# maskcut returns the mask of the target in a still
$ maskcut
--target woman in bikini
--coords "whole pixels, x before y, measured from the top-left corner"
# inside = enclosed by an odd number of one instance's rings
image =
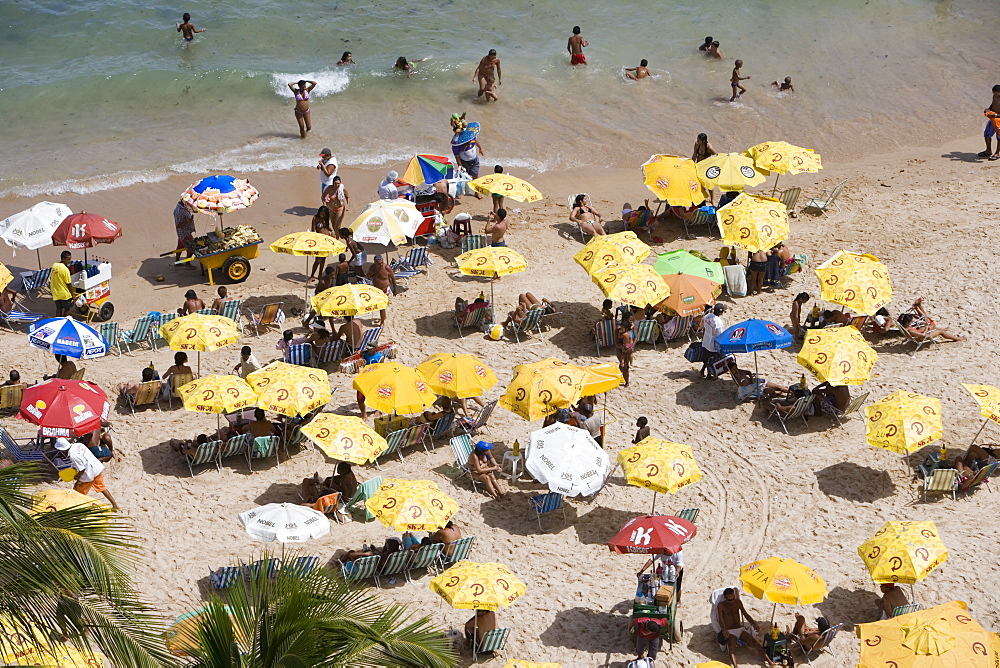
[[[571,221],[579,224],[585,233],[592,236],[602,235],[606,235],[603,225],[603,216],[592,207],[588,196],[584,194],[580,194],[575,197],[572,212],[570,216]]]
[[[343,220],[346,213],[346,209],[349,204],[349,196],[339,176],[335,176],[332,181],[331,185],[327,187],[323,195],[324,201],[329,208],[331,225],[335,229],[339,230],[342,226]]]
[[[314,81],[300,80],[297,82],[289,83],[288,86],[293,93],[295,101],[294,114],[300,130],[300,134],[303,139],[306,138],[307,132],[311,131],[310,104],[309,106],[310,93],[318,84]]]
[[[617,354],[620,368],[624,381],[624,386],[629,387],[629,372],[633,359],[635,343],[631,319],[630,317],[623,317],[619,324]]]

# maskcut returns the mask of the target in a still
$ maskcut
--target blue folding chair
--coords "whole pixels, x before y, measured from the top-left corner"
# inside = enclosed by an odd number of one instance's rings
[[[564,522],[566,521],[565,510],[563,503],[563,496],[555,492],[551,492],[546,494],[536,495],[529,498],[529,510],[533,511],[538,522],[540,531],[542,529],[541,520],[541,516],[561,509],[563,513]]]
[[[300,344],[294,344],[287,347],[284,354],[284,361],[290,364],[305,366],[311,366],[312,350],[311,344],[305,343]]]

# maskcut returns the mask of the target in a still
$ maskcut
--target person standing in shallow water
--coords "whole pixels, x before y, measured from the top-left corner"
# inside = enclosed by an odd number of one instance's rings
[[[191,15],[188,13],[184,13],[182,17],[182,23],[176,23],[176,31],[182,33],[185,43],[189,43],[193,41],[194,34],[205,32],[207,28],[196,29],[191,20]]]
[[[583,50],[584,47],[589,46],[589,42],[581,37],[581,28],[578,26],[574,26],[572,31],[573,33],[569,39],[567,45],[567,49],[571,56],[571,65],[587,64],[587,60]]]
[[[300,80],[297,82],[287,83],[292,92],[295,100],[294,114],[299,127],[301,138],[306,138],[307,132],[311,131],[311,120],[309,100],[311,91],[318,85],[315,81]]]

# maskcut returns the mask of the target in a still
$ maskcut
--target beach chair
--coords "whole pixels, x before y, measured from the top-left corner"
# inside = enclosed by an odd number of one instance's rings
[[[355,505],[360,504],[365,516],[365,521],[369,521],[374,519],[374,515],[369,512],[365,502],[372,497],[382,484],[383,480],[382,476],[376,476],[361,483],[358,488],[354,496],[344,507],[345,511],[350,512]]]
[[[376,458],[375,463],[377,468],[381,469],[378,459],[393,454],[397,454],[402,462],[405,463],[400,450],[405,444],[407,440],[407,436],[410,429],[404,428],[386,434],[385,439],[388,445],[387,449]]]
[[[699,225],[705,225],[708,236],[712,237],[712,231],[716,223],[716,215],[698,208],[690,222],[686,218],[682,218],[684,229],[685,239],[691,239],[689,228]]]
[[[222,303],[222,305],[218,315],[231,319],[235,323],[239,331],[243,332],[243,327],[240,321],[241,315],[240,311],[242,307],[242,300],[236,299],[228,299]]]
[[[678,512],[675,516],[681,519],[687,520],[695,524],[700,513],[700,508],[687,508],[689,509],[684,509]]]
[[[492,435],[488,425],[488,421],[497,404],[497,400],[493,400],[478,409],[471,418],[467,417],[458,418],[457,425],[465,434],[471,436],[483,428]]]
[[[311,344],[305,343],[289,345],[284,352],[284,361],[290,364],[302,366],[311,366],[312,350]]]
[[[33,438],[15,438],[11,436],[4,427],[0,426],[0,445],[6,452],[9,459],[16,462],[45,462],[47,460],[43,452],[41,444]]]
[[[423,268],[425,274],[433,263],[428,253],[428,248],[421,246],[417,246],[410,249],[405,259],[407,264],[414,269]]]
[[[803,210],[814,210],[818,211],[825,216],[828,210],[833,206],[839,213],[841,210],[837,201],[846,183],[846,180],[839,182],[832,190],[822,190],[819,195],[808,197],[803,207]]]
[[[426,430],[424,436],[425,437],[424,444],[425,451],[429,454],[434,447],[434,441],[438,438],[446,433],[453,432],[455,413],[450,412],[444,414],[434,422],[432,427]]]
[[[338,512],[340,500],[340,493],[334,492],[320,497],[312,504],[304,504],[342,524],[342,520]]]
[[[252,434],[247,433],[231,437],[224,446],[220,448],[218,455],[218,463],[221,469],[222,460],[240,454],[245,455]]]
[[[529,335],[532,331],[537,332],[539,340],[536,344],[543,343],[542,337],[541,324],[544,309],[538,308],[534,308],[527,311],[520,324],[516,323],[512,321],[507,327],[508,331],[514,336],[516,342],[520,343],[519,334]]]
[[[442,570],[460,561],[468,559],[475,540],[473,536],[466,536],[455,541],[446,548],[451,548],[442,551]]]
[[[593,334],[597,350],[597,355],[601,356],[601,346],[614,348],[616,344],[615,337],[615,324],[613,320],[601,319],[595,323],[593,330]]]
[[[834,407],[831,412],[832,417],[840,427],[844,428],[844,421],[849,419],[854,415],[858,413],[863,404],[869,396],[869,391],[855,397],[843,411],[840,411]]]
[[[361,339],[359,342],[357,350],[351,352],[360,352],[365,350],[369,345],[373,344],[377,345],[382,331],[382,326],[375,326],[364,331]]]
[[[22,281],[22,291],[30,301],[35,301],[44,291],[48,291],[50,285],[51,271],[51,267],[32,272],[25,272],[20,274]]]
[[[635,323],[635,344],[646,343],[650,344],[654,347],[654,351],[657,350],[656,345],[661,336],[661,329],[659,323],[654,320],[643,319],[645,320],[640,320]]]
[[[529,518],[532,511],[539,526],[539,530],[542,530],[541,520],[541,516],[558,510],[562,510],[564,521],[566,523],[565,509],[563,503],[563,496],[555,492],[551,492],[543,494],[537,495],[529,497]]]
[[[463,476],[468,477],[472,484],[474,492],[478,492],[477,481],[469,475],[469,471],[467,463],[473,449],[471,440],[468,434],[464,434],[450,438],[449,442],[456,460],[456,466],[460,471],[459,475],[454,478],[456,479]]]
[[[489,236],[478,234],[470,234],[462,237],[461,240],[461,253],[465,253],[471,250],[474,250],[490,246],[491,239]]]
[[[211,308],[202,308],[204,309],[199,309],[194,312],[202,315],[216,315],[215,309]]]
[[[913,603],[908,605],[898,606],[894,609],[891,617],[896,617],[901,615],[908,614],[922,610],[922,604],[918,603]]]
[[[923,499],[926,503],[928,494],[950,494],[955,501],[956,493],[960,479],[957,470],[949,468],[945,469],[936,468],[931,471],[923,479]]]
[[[469,329],[469,328],[477,330],[482,327],[491,311],[488,301],[486,306],[481,306],[471,310],[467,310],[463,318],[459,319],[452,311],[451,315],[459,331],[460,337],[464,338],[463,328]]]
[[[936,337],[929,337],[919,338],[902,325],[897,323],[896,328],[908,341],[915,344],[916,346],[914,350],[910,352],[910,356],[915,355],[924,345],[938,344],[939,342]]]
[[[210,570],[210,584],[214,590],[218,590],[225,589],[235,584],[242,578],[243,574],[242,566],[227,566],[214,571]]]
[[[245,577],[252,580],[256,580],[260,575],[263,570],[266,578],[272,578],[276,575],[280,561],[276,558],[271,558],[266,560],[262,559],[257,561],[252,564],[248,564],[243,567]]]
[[[967,496],[978,487],[982,484],[989,482],[989,478],[995,475],[997,468],[1000,467],[1000,462],[994,461],[983,467],[978,470],[975,475],[959,483],[958,491],[962,492]]]
[[[735,375],[731,369],[729,369],[730,376],[736,385],[737,392],[736,393],[737,401],[741,403],[748,400],[755,400],[759,398],[764,386],[765,380],[754,375],[754,382],[748,385],[741,385],[738,383]]]
[[[329,341],[323,345],[316,357],[316,367],[333,362],[339,362],[343,355],[346,343],[346,339],[340,339],[335,341]]]
[[[344,564],[338,561],[336,563],[340,565],[341,574],[345,582],[349,584],[371,578],[376,578],[376,584],[378,585],[376,574],[379,564],[379,556],[374,556],[363,557],[351,562]]]
[[[121,351],[119,341],[119,324],[116,322],[105,322],[99,324],[98,331],[106,343],[106,348],[110,353],[111,347],[115,349],[117,356],[121,357]]]
[[[381,588],[380,578],[385,577],[391,577],[405,572],[409,563],[413,553],[409,550],[401,550],[401,551],[393,553],[388,557],[380,570],[375,575],[375,581],[378,588]],[[389,584],[393,584],[392,579]]]
[[[183,455],[188,466],[191,476],[194,477],[194,467],[206,464],[213,463],[217,466],[217,470],[221,473],[218,455],[222,445],[222,441],[209,441],[198,446],[194,456],[186,454]]]
[[[257,459],[264,459],[274,455],[276,460],[276,464],[280,469],[280,459],[277,451],[279,440],[278,436],[271,436],[269,437],[258,437],[248,444],[246,451],[248,466],[252,473],[252,460]]]
[[[0,386],[0,411],[15,411],[19,410],[24,391],[28,386],[24,383],[13,384],[15,385]]]
[[[807,647],[798,636],[790,635],[792,641],[801,652],[809,664],[811,664],[810,654],[827,652],[834,656],[836,654],[830,649],[830,645],[843,626],[842,623],[830,627],[820,635],[819,640]]]
[[[441,543],[433,543],[435,544],[422,545],[417,551],[413,552],[413,557],[407,565],[404,574],[408,582],[412,583],[413,579],[410,572],[416,569],[427,569],[429,573],[436,571],[436,567],[441,558],[443,548],[446,547]]]
[[[787,423],[800,417],[807,425],[806,414],[814,399],[814,395],[810,395],[799,398],[793,406],[793,409],[786,416],[776,409],[771,412],[767,417],[777,417],[785,433],[788,434]]]
[[[70,380],[84,380],[86,372],[86,367],[81,367],[76,370],[71,376]]]
[[[661,337],[665,344],[685,336],[690,340],[689,334],[694,318],[691,316],[675,316],[667,321],[661,328]]]
[[[402,260],[394,260],[389,263],[390,270],[392,270],[396,279],[404,281],[404,288],[408,290],[409,289],[408,280],[413,277],[417,276],[421,273],[413,268]]]
[[[154,326],[152,332],[153,339],[156,341],[165,341],[158,330],[163,326],[171,322],[181,316],[175,311],[170,311],[168,312],[164,312],[159,315],[158,321]]]
[[[505,663],[508,659],[506,648],[506,643],[510,632],[510,628],[498,628],[489,631],[483,636],[482,641],[477,643],[475,638],[473,638],[473,653],[474,661],[478,663],[478,654],[503,652]]]
[[[801,193],[801,187],[793,187],[783,190],[779,195],[778,199],[786,208],[789,215],[794,217],[795,215],[794,209]]]
[[[48,315],[39,313],[34,313],[27,310],[15,297],[12,301],[12,306],[10,312],[4,312],[0,309],[0,322],[13,332],[16,324],[30,324],[49,317]]]
[[[261,329],[265,330],[269,327],[278,328],[284,319],[282,310],[283,302],[278,302],[265,305],[256,314],[251,308],[246,308],[247,324],[253,327],[255,336],[259,339]]]
[[[171,409],[172,407],[173,398],[180,398],[179,392],[179,388],[193,381],[195,377],[194,374],[178,373],[170,376],[169,381],[169,388],[167,392],[168,402]]]
[[[286,565],[282,564],[282,573],[294,578],[301,578],[306,576],[313,572],[319,564],[319,556],[301,556],[295,558],[290,564]]]
[[[161,410],[159,404],[159,398],[161,393],[162,383],[160,380],[152,380],[140,384],[134,396],[126,392],[122,392],[121,397],[130,410],[133,416],[135,416],[135,408],[139,406],[143,406],[152,404],[156,405],[157,410]]]
[[[153,314],[148,314],[138,318],[131,329],[120,332],[119,343],[124,343],[128,349],[126,354],[132,355],[132,347],[146,341],[152,350],[156,351],[154,328],[157,327],[160,320],[160,316]]]

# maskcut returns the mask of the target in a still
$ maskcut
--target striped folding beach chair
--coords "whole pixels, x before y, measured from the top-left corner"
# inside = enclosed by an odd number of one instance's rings
[[[390,268],[393,272],[396,279],[405,281],[404,287],[409,290],[408,279],[416,276],[420,274],[420,272],[412,268],[409,264],[402,260],[394,260],[390,262]]]
[[[107,349],[109,351],[114,348],[118,356],[121,357],[121,351],[119,339],[119,324],[116,322],[104,322],[99,325],[98,331],[105,340]]]
[[[378,489],[382,484],[383,480],[382,476],[376,476],[367,480],[360,484],[353,498],[344,507],[345,511],[350,511],[354,505],[360,504],[365,514],[365,522],[374,519],[374,515],[369,512],[365,503]]]
[[[687,335],[690,340],[689,334],[693,320],[693,316],[675,316],[666,322],[662,328],[661,332],[663,341],[666,343],[680,338]]]
[[[51,267],[32,272],[25,272],[20,274],[22,281],[22,290],[29,300],[34,301],[45,291],[48,291],[51,275]]]
[[[469,473],[467,463],[473,448],[469,434],[461,434],[450,439],[449,443],[455,457],[456,467],[460,470],[460,474],[455,477],[467,477],[472,484],[474,492],[478,492],[477,482]]]
[[[460,561],[468,559],[475,540],[473,536],[467,536],[460,539],[445,547],[450,549],[443,550],[442,555],[442,568],[446,568]]]
[[[143,342],[147,342],[152,350],[156,350],[154,329],[159,326],[161,316],[154,314],[147,314],[137,319],[131,330],[125,330],[120,332],[119,341],[127,346],[126,354],[132,355],[132,348]]]
[[[601,355],[601,347],[615,347],[615,324],[613,320],[602,319],[596,322],[594,326],[593,334],[597,350],[598,357]]]
[[[210,571],[210,582],[213,589],[218,590],[225,589],[233,585],[243,577],[243,569],[239,566],[225,566],[216,571]]]
[[[319,563],[319,556],[301,556],[296,558],[288,565],[282,565],[282,572],[292,577],[304,577],[314,571]]]
[[[16,439],[10,435],[4,427],[0,426],[0,445],[6,451],[8,458],[16,462],[32,461],[33,462],[42,462],[46,461],[41,445],[34,439],[30,439],[20,438]]]
[[[468,329],[470,328],[476,330],[482,326],[491,313],[491,309],[487,301],[486,305],[471,310],[467,310],[463,318],[459,319],[452,311],[451,315],[459,331],[460,337],[464,338],[463,328]]]
[[[276,464],[280,469],[280,459],[277,452],[279,440],[277,436],[272,436],[268,437],[257,437],[249,444],[246,453],[248,465],[252,473],[252,459],[264,459],[273,456],[276,458]]]
[[[287,347],[284,353],[284,360],[286,363],[303,366],[311,366],[312,350],[311,344],[305,343],[300,344],[294,344]]]
[[[205,464],[213,463],[217,466],[217,470],[221,473],[221,467],[219,466],[218,453],[222,446],[222,441],[212,441],[200,444],[194,455],[185,454],[184,457],[188,465],[191,476],[195,475],[193,470],[195,466],[199,466]]]
[[[555,492],[550,492],[545,494],[536,495],[529,497],[529,510],[534,512],[540,530],[542,529],[541,520],[541,516],[558,510],[562,510],[564,521],[566,521],[565,510],[563,503],[563,496]]]
[[[454,411],[444,414],[434,422],[432,428],[426,429],[424,444],[425,452],[429,453],[434,447],[434,440],[445,434],[453,431],[455,415]]]
[[[158,410],[161,410],[158,402],[161,392],[162,382],[159,380],[152,380],[140,384],[135,394],[123,392],[121,396],[135,417],[135,407],[146,405],[155,404]]]
[[[202,308],[204,309],[199,309],[194,312],[202,315],[216,315],[215,309],[211,308]]]
[[[345,582],[349,584],[371,578],[376,578],[376,574],[379,564],[379,556],[363,557],[347,564],[343,564],[339,561],[335,563],[340,564],[341,574]]]
[[[478,655],[484,653],[494,653],[502,651],[504,655],[504,661],[507,661],[506,643],[510,632],[510,628],[499,628],[488,631],[480,642],[474,645],[474,660],[478,664]]]
[[[345,339],[341,339],[334,341],[329,341],[324,344],[317,355],[316,362],[316,366],[321,366],[333,362],[339,362],[342,357],[347,343]]]
[[[462,430],[468,435],[472,435],[482,429],[486,429],[491,435],[492,433],[488,425],[488,421],[497,404],[497,400],[493,400],[478,409],[472,418],[464,417],[458,418],[457,425]]]
[[[461,252],[464,253],[470,251],[490,246],[490,237],[486,235],[476,234],[471,234],[461,237]]]
[[[252,564],[247,564],[244,568],[244,572],[248,578],[255,579],[260,576],[262,569],[265,573],[265,577],[270,578],[274,577],[278,571],[279,561],[277,558],[271,558],[266,560],[262,559],[257,561]]]
[[[537,333],[539,339],[536,344],[543,343],[541,325],[542,317],[544,314],[544,309],[540,308],[534,308],[527,311],[524,317],[520,323],[511,322],[507,329],[511,332],[517,342],[520,343],[519,334],[530,335],[532,332]]]
[[[12,300],[12,309],[8,312],[4,312],[0,309],[0,322],[7,326],[11,331],[15,331],[14,327],[18,324],[30,324],[49,317],[47,314],[29,312],[16,298]]]
[[[369,345],[373,344],[377,345],[382,331],[382,326],[377,326],[365,330],[359,343],[357,351],[352,352],[359,352],[365,350]]]
[[[236,299],[228,299],[222,303],[219,315],[233,320],[236,324],[238,329],[242,332],[243,328],[240,322],[242,304],[242,300]]]
[[[225,444],[219,451],[218,458],[218,463],[221,468],[222,460],[240,454],[245,454],[252,434],[247,433],[232,437]]]
[[[171,409],[172,407],[173,398],[177,398],[180,399],[179,388],[193,381],[194,379],[194,374],[175,374],[169,377],[169,386],[167,392],[168,402]]]
[[[413,269],[417,269],[423,266],[425,273],[428,267],[433,264],[426,247],[418,246],[410,249],[410,250],[406,257],[406,261]]]
[[[659,323],[654,320],[649,320],[646,319],[635,322],[635,344],[646,343],[650,344],[657,350],[656,346],[661,334]]]
[[[700,508],[689,508],[679,511],[676,515],[676,517],[687,520],[695,524],[700,513]]]
[[[411,571],[415,569],[426,569],[429,571],[436,571],[436,567],[441,557],[444,546],[441,542],[436,544],[423,545],[415,552],[404,573],[408,582],[412,583]]]
[[[379,456],[379,458],[395,454],[400,458],[401,462],[406,463],[400,451],[407,443],[407,437],[410,431],[410,427],[391,432],[384,437],[388,445],[387,449]],[[375,461],[377,468],[382,469],[377,458]]]
[[[391,554],[382,567],[375,575],[375,581],[378,588],[381,588],[380,578],[384,577],[391,577],[399,574],[405,572],[409,563],[413,553],[409,550],[402,550]]]
[[[245,308],[249,325],[253,327],[255,336],[259,339],[261,329],[265,329],[269,327],[273,327],[277,328],[283,320],[283,315],[282,310],[283,302],[264,305],[260,311],[255,313],[251,308]]]
[[[707,233],[711,238],[716,219],[715,213],[708,213],[700,208],[695,214],[690,223],[686,218],[682,218],[684,227],[685,238],[690,240],[689,228],[698,225],[705,225]]]
[[[154,325],[152,334],[154,341],[163,341],[166,343],[162,336],[160,336],[160,328],[181,316],[177,312],[171,311],[171,312],[160,313],[158,324]]]

